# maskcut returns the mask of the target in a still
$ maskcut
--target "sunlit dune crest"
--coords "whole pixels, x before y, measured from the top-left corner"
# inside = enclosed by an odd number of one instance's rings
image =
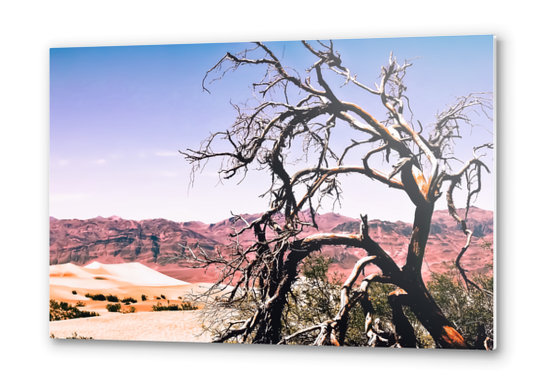
[[[67,338],[76,333],[81,336],[104,340],[145,340],[168,341],[207,342],[211,340],[208,334],[202,335],[201,324],[197,310],[167,311],[153,312],[155,305],[179,305],[190,302],[190,296],[208,290],[211,284],[205,283],[192,284],[170,277],[136,262],[120,264],[105,264],[95,261],[85,266],[80,266],[70,263],[50,266],[50,299],[60,302],[64,302],[72,306],[78,305],[80,310],[95,312],[100,315],[96,317],[50,321],[50,332],[56,338]],[[134,313],[110,312],[107,307],[111,300],[95,300],[90,296],[97,294],[116,297],[112,304],[119,305],[122,310],[134,309]],[[128,304],[119,302],[124,298],[132,298],[136,300]]]
[[[101,287],[106,288],[110,287],[131,286],[170,286],[189,285],[189,283],[165,275],[136,262],[120,264],[104,264],[95,261],[88,265],[83,267],[77,266],[71,263],[50,266],[50,284],[92,289]]]

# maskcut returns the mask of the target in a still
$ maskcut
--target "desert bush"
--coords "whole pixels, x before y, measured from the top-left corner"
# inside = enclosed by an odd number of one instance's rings
[[[91,337],[79,336],[75,331],[71,336],[66,338],[67,339],[86,339],[93,340],[93,338]],[[50,338],[53,339],[59,339],[53,334],[55,333],[50,333]]]
[[[166,296],[162,294],[163,295],[160,295],[161,298],[165,300],[166,298]]]
[[[427,287],[436,302],[448,319],[450,319],[471,346],[475,346],[479,327],[483,327],[488,337],[493,338],[493,298],[489,293],[493,292],[493,276],[476,275],[473,280],[481,287],[482,291],[474,289],[468,290],[463,284],[456,268],[451,264],[446,273],[433,273]],[[325,255],[307,257],[301,268],[304,278],[295,285],[283,315],[284,329],[287,334],[293,334],[299,330],[319,324],[340,309],[340,293],[344,276],[329,273],[329,267],[333,260]],[[381,328],[389,332],[393,332],[392,313],[388,298],[394,287],[388,284],[372,283],[369,289],[370,300],[374,309],[373,318],[379,320]],[[350,312],[348,321],[350,325],[346,333],[344,346],[367,345],[367,338],[364,331],[365,323],[365,313],[358,303]],[[413,327],[418,348],[435,348],[434,340],[408,307],[403,307],[404,312]],[[315,336],[308,333],[291,340],[290,344],[312,344]],[[316,329],[313,333],[317,333],[320,329]]]
[[[136,308],[132,306],[130,306],[129,309],[122,309],[120,312],[124,314],[130,313],[134,313],[137,312]]]
[[[120,312],[121,310],[121,304],[107,304],[106,307],[107,311],[110,312]]]
[[[196,310],[199,308],[196,306],[194,306],[190,303],[173,304],[169,304],[166,306],[161,303],[157,303],[157,305],[153,305],[152,307],[152,311],[175,311],[192,310]]]
[[[126,297],[128,298],[124,298],[120,301],[123,303],[127,305],[133,303],[137,303],[137,300],[131,297]]]
[[[72,294],[75,295],[77,294],[77,291],[76,290],[72,290]]]
[[[494,311],[493,290],[493,277],[485,275],[475,274],[472,279],[480,288],[480,290],[474,288],[466,289],[457,269],[454,264],[449,264],[447,272],[439,274],[435,273],[432,274],[432,280],[426,285],[429,291],[447,318],[454,324],[456,328],[470,345],[476,345],[479,327],[483,327],[486,334],[493,340],[493,315]]]
[[[303,277],[293,288],[284,315],[284,328],[286,334],[293,334],[305,328],[319,324],[329,318],[333,318],[339,309],[342,283],[344,276],[337,273],[329,273],[329,268],[334,259],[326,255],[321,254],[311,256],[305,260],[301,267]],[[363,345],[368,341],[364,332],[365,324],[365,315],[361,307],[357,305],[349,312],[349,325],[344,343],[347,346]],[[316,332],[304,334],[290,341],[291,344],[312,344]],[[375,301],[382,302],[386,299],[379,296]],[[380,306],[374,309],[381,310]]]
[[[146,301],[147,300],[147,296],[143,294],[142,293],[141,298],[142,301]]]
[[[106,298],[108,302],[119,302],[119,300],[117,296],[115,295],[110,295],[112,294],[108,295],[107,294]]]
[[[106,297],[102,294],[92,294],[89,293],[85,294],[85,297],[91,298],[92,300],[99,301],[106,301]]]
[[[87,337],[78,335],[75,331],[71,336],[66,338],[67,339],[87,339],[91,340],[94,338],[90,337]]]
[[[75,307],[65,302],[60,302],[60,303],[53,299],[50,299],[50,321],[56,321],[69,319],[80,318],[85,318],[90,317],[99,316],[99,314],[95,312],[82,311]]]
[[[85,307],[86,305],[85,303],[81,301],[77,301],[76,306],[77,307]]]

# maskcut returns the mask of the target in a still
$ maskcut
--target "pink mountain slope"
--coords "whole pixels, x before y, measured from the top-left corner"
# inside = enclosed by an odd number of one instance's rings
[[[191,247],[199,246],[211,254],[219,247],[223,247],[229,243],[233,220],[228,219],[212,224],[197,222],[178,223],[163,219],[133,221],[114,216],[109,218],[97,218],[86,220],[50,220],[50,265],[70,263],[83,266],[95,261],[105,264],[127,263],[136,261],[174,278],[190,282],[214,282],[217,276],[216,270],[191,269],[189,263],[170,259],[188,251],[179,245]],[[424,279],[428,280],[432,272],[442,272],[446,269],[443,263],[455,260],[466,239],[457,224],[447,211],[435,211],[424,264],[422,271]],[[492,252],[479,247],[485,241],[493,243],[493,212],[472,207],[469,212],[468,226],[473,232],[473,240],[469,249],[462,259],[463,266],[471,273],[491,273],[493,258]],[[381,245],[400,266],[404,264],[412,225],[408,223],[369,220],[371,237]],[[319,232],[359,232],[359,220],[333,213],[326,213],[315,217],[319,229],[309,228],[307,234]],[[321,251],[335,258],[330,270],[347,275],[357,260],[366,255],[363,250],[340,247],[326,247]],[[242,245],[249,246],[254,240],[253,233],[247,230],[239,239]],[[249,222],[255,219],[258,215],[242,215]],[[240,229],[244,224],[238,221],[235,228]],[[465,210],[459,210],[461,216]],[[374,271],[368,268],[367,273]]]

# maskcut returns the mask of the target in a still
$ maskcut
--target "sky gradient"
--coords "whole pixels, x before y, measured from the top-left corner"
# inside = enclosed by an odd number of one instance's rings
[[[219,44],[72,48],[55,48],[50,50],[50,215],[62,219],[119,216],[129,219],[164,218],[177,221],[197,220],[210,223],[229,217],[230,213],[255,213],[267,209],[267,200],[256,197],[266,190],[268,174],[251,173],[243,183],[233,180],[219,184],[217,162],[211,162],[197,178],[193,188],[189,188],[190,166],[177,150],[197,149],[210,132],[228,129],[236,114],[230,103],[245,102],[252,97],[251,83],[261,79],[264,67],[243,67],[207,87],[211,93],[203,92],[201,84],[205,73],[227,52],[233,53],[252,47],[249,43]],[[391,51],[399,61],[416,58],[405,79],[412,108],[416,117],[426,126],[434,121],[435,115],[458,97],[472,92],[493,92],[493,36],[465,36],[454,37],[342,40],[334,41],[344,63],[360,81],[370,86],[379,79],[381,65],[386,65]],[[352,217],[367,213],[370,218],[412,221],[413,207],[404,193],[392,190],[360,177],[347,177],[343,184],[345,193],[342,207],[335,207],[336,212]],[[266,43],[290,66],[301,72],[315,62],[314,57],[297,42]],[[473,146],[492,140],[490,120],[478,119],[485,126],[464,130],[463,140],[458,141],[457,156],[468,160]],[[353,87],[345,87],[338,90],[340,98],[358,103],[381,119],[385,114],[376,97]],[[484,187],[475,205],[492,211],[494,204],[493,175],[484,176]],[[334,85],[340,86],[343,80],[329,71],[324,73]],[[436,209],[446,208],[442,197]],[[485,162],[492,168],[493,160],[486,157]],[[323,212],[331,210],[327,205]]]

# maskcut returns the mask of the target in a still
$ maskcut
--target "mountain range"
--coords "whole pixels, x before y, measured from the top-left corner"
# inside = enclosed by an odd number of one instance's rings
[[[211,224],[193,221],[189,222],[176,222],[164,219],[129,220],[114,216],[107,218],[100,217],[84,220],[74,219],[70,220],[50,218],[50,265],[70,263],[83,266],[96,261],[107,264],[138,262],[167,275],[188,282],[214,282],[218,273],[214,270],[192,269],[188,261],[171,260],[174,256],[188,252],[185,247],[199,246],[208,253],[214,253],[218,248],[225,247],[231,240],[230,235],[235,220],[231,218]],[[422,272],[424,279],[428,280],[433,272],[442,272],[447,268],[443,262],[453,261],[465,243],[466,238],[453,218],[445,211],[435,211]],[[462,266],[471,273],[492,273],[493,253],[479,246],[486,242],[493,244],[493,212],[471,206],[467,225],[473,232],[473,239],[469,249],[462,259]],[[394,222],[377,220],[369,220],[370,235],[401,267],[405,261],[412,224],[399,221]],[[310,228],[304,232],[310,234],[319,232],[350,233],[358,232],[360,220],[334,213],[327,213],[315,216],[318,229]],[[331,256],[334,260],[330,267],[331,272],[347,275],[357,260],[365,255],[364,250],[342,247],[323,247],[322,252]],[[244,247],[254,242],[253,232],[247,231],[240,236],[239,241]],[[249,223],[260,215],[241,215]],[[234,225],[239,229],[244,223],[238,222]],[[458,209],[459,215],[464,215],[464,210]],[[373,272],[374,268],[367,268],[367,273]]]

